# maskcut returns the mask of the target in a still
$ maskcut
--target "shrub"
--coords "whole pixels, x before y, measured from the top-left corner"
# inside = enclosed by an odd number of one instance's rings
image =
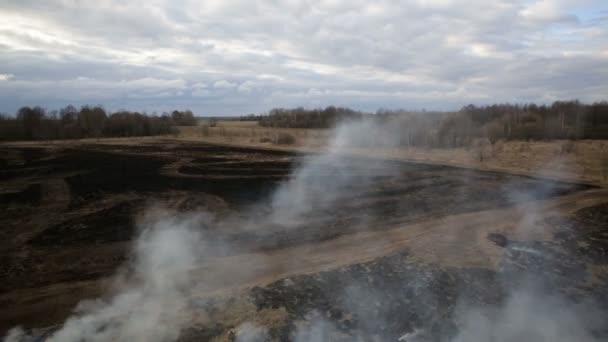
[[[195,126],[197,123],[197,121],[192,112],[192,111],[188,110],[184,111],[180,111],[174,110],[171,114],[171,118],[176,125],[191,126]]]

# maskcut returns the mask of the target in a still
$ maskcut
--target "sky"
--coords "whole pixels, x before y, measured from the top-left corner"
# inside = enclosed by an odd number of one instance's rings
[[[160,113],[172,109],[191,109],[198,115],[239,115],[264,112],[276,107],[320,107],[336,105],[371,111],[381,108],[449,110],[471,103],[526,102],[549,103],[555,100],[579,99],[585,102],[608,100],[608,1],[604,0],[466,0],[322,0],[271,0],[267,1],[195,0],[0,0],[0,112],[13,113],[22,105],[39,105],[53,110],[67,105],[100,104],[110,110],[125,109]]]

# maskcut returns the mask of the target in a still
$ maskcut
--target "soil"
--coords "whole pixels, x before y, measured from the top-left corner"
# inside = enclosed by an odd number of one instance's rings
[[[493,303],[504,299],[496,283],[521,268],[551,269],[560,288],[570,289],[590,280],[590,265],[606,265],[607,259],[606,231],[608,210],[606,192],[589,186],[494,172],[367,158],[344,157],[339,163],[353,176],[374,174],[364,186],[348,188],[330,209],[315,208],[315,223],[289,230],[279,224],[260,231],[218,230],[218,237],[235,245],[232,256],[220,256],[200,268],[230,269],[230,263],[251,263],[252,274],[221,277],[207,291],[225,290],[228,282],[252,303],[251,314],[275,315],[277,309],[285,313],[270,334],[278,340],[290,340],[298,321],[312,322],[318,314],[335,325],[339,336],[380,336],[393,339],[417,328],[449,332],[457,293],[465,293],[478,303]],[[138,235],[140,217],[154,204],[180,211],[207,211],[219,217],[252,214],[254,219],[269,213],[272,193],[308,155],[299,153],[168,140],[143,141],[135,143],[0,146],[0,308],[0,332],[18,324],[30,328],[56,325],[64,320],[80,300],[100,296],[107,287],[108,279],[128,260],[131,241]],[[575,214],[541,218],[543,227],[550,227],[549,238],[534,237],[524,239],[507,224],[526,203],[545,203],[552,208]],[[184,333],[185,340],[230,338],[236,323],[216,322],[197,326]],[[423,312],[410,310],[419,300],[413,279],[425,279],[438,298]],[[343,291],[352,283],[362,286],[354,291],[379,293],[378,303],[360,303],[349,307]],[[370,327],[355,313],[368,306],[383,308],[375,314],[385,317],[383,326]],[[454,257],[452,252],[429,252],[430,246],[464,246],[461,237],[477,246]],[[583,290],[605,301],[605,279],[603,274],[592,275],[597,284]],[[523,250],[536,250],[563,261],[558,268],[550,267]],[[336,171],[333,165],[326,165],[317,172],[328,175]],[[489,258],[487,263],[473,257],[483,252]],[[459,232],[445,234],[448,225]],[[388,169],[398,171],[385,174],[375,171]],[[507,186],[511,189],[508,196],[502,189]],[[289,259],[289,267],[280,262]]]
[[[347,265],[328,271],[290,276],[263,286],[254,286],[244,295],[256,308],[242,319],[254,322],[268,310],[282,310],[287,313],[286,317],[269,325],[264,340],[275,341],[294,341],[302,326],[308,326],[308,333],[324,340],[339,341],[363,340],[368,341],[396,341],[409,334],[417,336],[411,341],[447,341],[458,333],[459,308],[465,304],[470,307],[497,308],[503,306],[515,290],[533,283],[537,292],[545,296],[562,296],[573,305],[582,301],[590,301],[603,310],[608,309],[608,275],[604,273],[591,285],[588,280],[597,277],[594,266],[607,265],[606,250],[608,243],[604,220],[608,212],[606,203],[578,210],[564,222],[550,224],[560,224],[551,241],[512,241],[504,245],[504,254],[497,269],[474,267],[444,267],[435,263],[421,263],[404,250],[366,262]],[[194,341],[203,338],[219,341],[230,340],[240,323],[221,326],[200,324],[183,335],[180,341]],[[603,325],[589,331],[598,340],[608,339],[608,329]],[[492,234],[491,240],[502,242],[508,240],[500,234]],[[207,306],[204,310],[230,310],[230,305],[224,302],[222,309]],[[534,336],[526,336],[524,331],[521,340],[533,340]],[[580,249],[581,242],[596,241]]]

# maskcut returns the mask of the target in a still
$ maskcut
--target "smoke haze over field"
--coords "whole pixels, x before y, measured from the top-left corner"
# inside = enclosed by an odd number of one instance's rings
[[[55,0],[43,1],[4,0],[0,13],[0,112],[14,112],[19,106],[36,104],[55,109],[68,103],[77,105],[102,103],[112,110],[120,108],[161,112],[173,108],[190,108],[200,115],[239,115],[279,107],[345,105],[364,110],[374,110],[380,107],[418,109],[456,109],[468,103],[509,102],[550,102],[557,99],[577,98],[586,102],[598,100],[607,93],[608,66],[608,8],[603,0],[466,1],[462,0],[358,1],[171,1],[167,0],[123,2],[113,0],[92,2]]]
[[[186,292],[193,284],[189,274],[196,266],[198,257],[205,248],[199,232],[191,228],[201,222],[195,217],[171,217],[161,219],[159,213],[155,211],[154,222],[147,222],[145,228],[133,246],[134,257],[131,275],[118,274],[118,279],[128,277],[127,282],[119,293],[108,299],[82,302],[76,310],[74,316],[65,321],[61,329],[51,335],[48,341],[168,341],[177,339],[181,326],[179,314],[186,306],[187,302]],[[6,341],[22,341],[17,329],[9,336]]]
[[[167,213],[157,208],[151,208],[147,217],[141,221],[142,231],[133,245],[133,258],[126,271],[118,275],[123,287],[117,294],[91,302],[81,303],[73,316],[66,320],[60,329],[52,334],[50,341],[171,341],[177,338],[187,319],[184,315],[192,295],[191,291],[218,275],[196,272],[200,262],[218,250],[228,251],[233,246],[219,238],[209,235],[206,227],[215,220],[205,213]],[[238,219],[227,218],[227,223],[214,223],[218,225],[248,224],[247,229],[261,231],[277,225],[283,229],[303,229],[312,221],[325,219],[318,212],[331,213],[341,199],[354,193],[368,191],[373,185],[373,177],[390,177],[399,172],[396,164],[380,163],[371,168],[353,168],[353,163],[345,163],[343,153],[354,146],[392,147],[399,141],[398,132],[392,130],[393,122],[380,123],[370,120],[345,123],[336,128],[328,152],[306,157],[290,178],[282,183],[271,198],[270,212],[261,220],[257,217],[252,228],[248,218]],[[453,316],[441,318],[456,321],[456,331],[443,336],[442,341],[462,342],[509,341],[596,341],[591,332],[601,324],[603,315],[591,305],[576,305],[556,292],[540,295],[536,290],[544,279],[535,279],[532,283],[521,282],[514,285],[507,281],[502,284],[506,299],[495,306],[481,308],[462,299]],[[344,289],[342,304],[362,320],[361,330],[372,331],[382,322],[396,319],[377,306],[379,293],[367,290],[354,282]],[[312,309],[307,320],[295,328],[293,339],[298,342],[321,342],[347,334],[322,315]],[[424,341],[426,330],[438,317],[429,303],[412,309],[425,324],[410,331],[403,331],[403,341]],[[414,279],[406,286],[413,289],[417,299],[425,303],[441,302],[429,285],[435,275],[429,274],[425,278]],[[262,341],[267,334],[266,328],[250,322],[245,322],[236,329],[236,340],[240,342]],[[529,206],[522,214],[522,229],[535,224],[537,207]],[[21,341],[25,333],[14,329],[7,338],[7,342]],[[517,198],[522,195],[507,185],[503,190]],[[239,272],[237,267],[225,272]],[[397,290],[395,297],[403,295]],[[358,222],[364,226],[368,222]]]

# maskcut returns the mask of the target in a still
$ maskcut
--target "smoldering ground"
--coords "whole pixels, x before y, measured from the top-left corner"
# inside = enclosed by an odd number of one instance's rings
[[[97,341],[120,340],[160,341],[175,340],[179,335],[180,324],[178,315],[187,303],[187,289],[193,284],[189,274],[196,266],[199,254],[197,250],[204,247],[200,233],[192,229],[193,224],[198,223],[197,218],[169,216],[161,218],[155,213],[155,222],[149,222],[134,244],[133,251],[133,260],[127,272],[117,275],[117,280],[123,283],[121,291],[111,297],[80,303],[74,312],[73,316],[67,319],[59,329],[50,333],[45,339],[49,341]],[[12,330],[7,337],[6,341],[15,341],[28,340],[27,336],[17,330]]]
[[[605,292],[579,288],[579,283],[570,281],[571,274],[563,272],[563,262],[585,268],[576,259],[586,256],[558,252],[561,245],[508,240],[499,270],[461,269],[417,262],[404,252],[368,262],[310,275],[302,275],[253,289],[250,296],[258,309],[283,306],[289,315],[283,330],[272,330],[246,317],[239,325],[224,328],[233,330],[232,338],[238,341],[291,340],[300,341],[362,340],[441,341],[602,341],[603,308],[584,298],[604,298]],[[117,277],[121,289],[99,300],[82,302],[60,327],[44,333],[49,341],[95,341],[118,340],[165,341],[177,340],[188,323],[188,315],[199,290],[221,277],[238,283],[241,273],[256,272],[239,265],[231,265],[222,271],[227,274],[206,273],[200,266],[208,259],[220,255],[239,255],[241,244],[233,244],[233,235],[256,233],[264,237],[267,232],[286,232],[297,235],[299,231],[331,224],[334,215],[345,202],[374,190],[378,177],[391,179],[402,173],[399,164],[370,159],[362,160],[347,156],[352,148],[397,148],[402,140],[400,122],[384,121],[359,121],[344,123],[335,129],[331,143],[325,153],[305,157],[287,180],[280,185],[271,197],[238,216],[217,218],[205,213],[178,213],[152,207],[140,224],[141,232],[134,243],[131,261]],[[505,184],[502,194],[513,203],[547,197],[563,185],[542,185],[524,189],[518,184]],[[534,228],[541,219],[536,206],[521,206],[521,232]],[[347,223],[363,230],[378,221],[376,212],[368,212]],[[20,341],[32,338],[30,333],[17,328],[9,332],[6,341]],[[582,290],[582,300],[571,293]],[[232,235],[222,236],[222,230],[231,230]],[[199,310],[205,310],[206,301],[202,301]],[[260,262],[274,263],[269,257]],[[395,210],[408,211],[407,205]]]

